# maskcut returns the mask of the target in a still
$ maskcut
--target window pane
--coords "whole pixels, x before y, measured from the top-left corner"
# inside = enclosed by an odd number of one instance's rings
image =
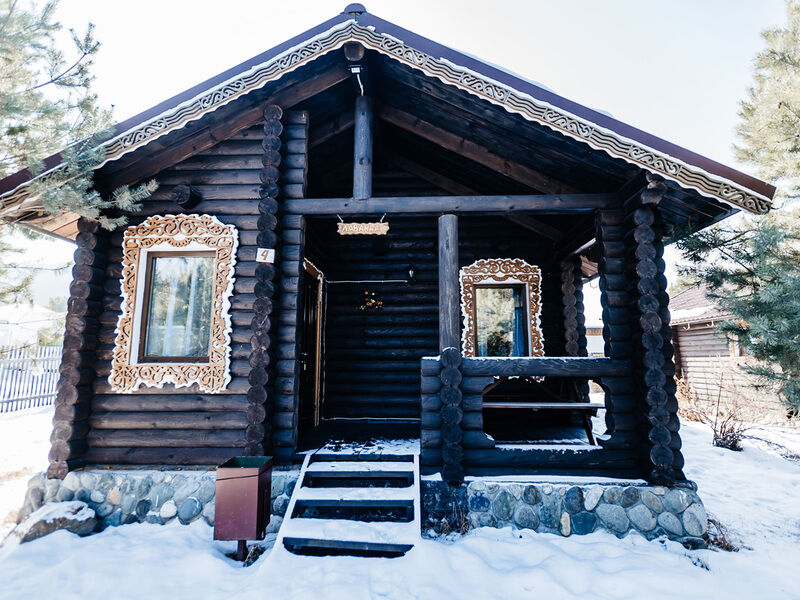
[[[523,286],[503,287],[476,286],[476,316],[477,356],[499,357],[520,356],[527,356],[527,321],[525,305],[524,290]]]
[[[151,259],[150,292],[145,339],[145,357],[207,357],[210,337],[213,281],[214,253],[192,256],[161,256]]]

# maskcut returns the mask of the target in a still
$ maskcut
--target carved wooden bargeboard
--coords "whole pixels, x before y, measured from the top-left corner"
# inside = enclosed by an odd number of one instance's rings
[[[166,215],[150,217],[140,225],[127,228],[123,236],[122,280],[121,284],[122,312],[118,321],[109,382],[113,390],[120,392],[136,391],[140,386],[161,387],[169,382],[180,388],[196,384],[202,392],[215,393],[222,391],[230,381],[230,345],[231,323],[229,314],[230,300],[233,289],[235,255],[238,244],[237,231],[233,225],[225,225],[211,215]],[[211,315],[211,328],[207,362],[164,362],[152,363],[138,362],[139,326],[144,308],[141,301],[144,282],[147,253],[157,250],[161,252],[171,250],[213,250],[215,254]]]

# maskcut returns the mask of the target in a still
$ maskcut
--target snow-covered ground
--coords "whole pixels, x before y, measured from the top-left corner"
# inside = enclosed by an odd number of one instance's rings
[[[220,598],[340,598],[355,599],[522,598],[579,599],[607,598],[769,600],[800,598],[800,578],[797,574],[800,546],[800,465],[749,443],[741,454],[713,447],[706,427],[688,422],[683,431],[688,476],[697,481],[708,510],[728,526],[738,542],[747,548],[735,553],[706,550],[689,552],[673,542],[649,542],[634,534],[620,540],[606,533],[564,538],[556,535],[484,529],[450,542],[422,540],[405,557],[396,559],[323,558],[297,557],[279,548],[265,554],[252,567],[244,568],[224,556],[235,548],[232,543],[212,542],[212,529],[200,521],[189,526],[127,525],[83,539],[62,531],[0,554],[0,598],[19,600],[53,597],[80,600],[160,598],[201,600]],[[38,411],[24,415],[0,415],[1,471],[42,468],[46,455],[49,413]],[[773,429],[759,432],[800,450],[800,431]],[[8,512],[10,497],[4,492],[0,499],[0,512]]]
[[[50,448],[49,439],[53,416],[54,408],[50,406],[0,414],[0,541],[12,529],[16,519],[17,510],[21,507],[28,481],[35,473],[47,468],[47,456]]]

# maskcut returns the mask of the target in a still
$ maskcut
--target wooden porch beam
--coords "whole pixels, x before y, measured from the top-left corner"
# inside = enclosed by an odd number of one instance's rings
[[[563,376],[605,377],[624,376],[630,374],[632,369],[631,361],[606,358],[584,357],[528,357],[524,358],[464,358],[462,362],[462,372],[468,376]]]
[[[616,194],[567,194],[565,195],[526,195],[385,197],[362,200],[345,198],[286,199],[283,206],[286,212],[292,214],[319,215],[371,215],[392,214],[415,215],[453,213],[464,214],[497,214],[497,215],[534,213],[547,214],[561,214],[590,213],[595,210],[617,207],[619,198]]]
[[[391,164],[435,185],[452,194],[463,195],[478,195],[474,189],[407,158],[396,154],[390,160]],[[558,241],[563,236],[561,231],[538,220],[528,215],[508,215],[506,219],[547,238],[553,241]]]
[[[422,120],[415,116],[393,107],[382,105],[379,112],[379,117],[400,128],[422,137],[464,157],[542,192],[553,194],[568,193],[575,193],[583,191],[546,176],[535,170],[496,154],[481,145]]]

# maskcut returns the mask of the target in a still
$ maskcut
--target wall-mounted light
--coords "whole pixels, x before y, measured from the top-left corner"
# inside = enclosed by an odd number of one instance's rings
[[[412,284],[415,283],[418,271],[417,267],[413,264],[409,264],[407,272],[408,276],[408,282]]]

